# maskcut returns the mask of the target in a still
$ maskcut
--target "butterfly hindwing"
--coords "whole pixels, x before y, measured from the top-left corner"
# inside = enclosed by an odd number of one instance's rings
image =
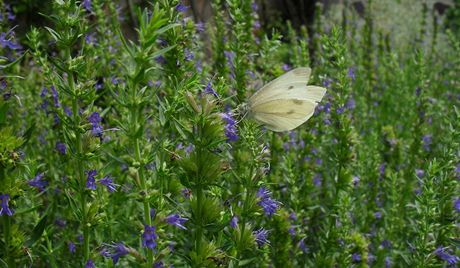
[[[277,132],[288,131],[296,128],[302,124],[311,117],[313,113],[307,115],[303,118],[288,118],[281,115],[270,114],[264,113],[258,113],[253,115],[254,119],[261,123],[270,130]]]

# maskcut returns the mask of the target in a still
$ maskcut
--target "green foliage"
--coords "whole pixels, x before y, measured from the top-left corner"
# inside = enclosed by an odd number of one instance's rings
[[[281,29],[261,28],[258,22],[262,10],[249,1],[229,0],[212,1],[213,15],[204,25],[195,22],[181,0],[160,0],[144,9],[137,9],[130,0],[126,12],[109,0],[75,1],[55,0],[35,11],[46,22],[26,29],[26,34],[13,27],[15,11],[19,16],[37,4],[19,0],[9,6],[1,3],[0,113],[0,267],[83,267],[94,262],[96,267],[336,267],[444,267],[458,255],[460,113],[458,108],[460,87],[460,47],[455,26],[455,9],[451,10],[445,22],[428,4],[415,1],[365,1],[364,14],[358,14],[352,4],[324,6],[317,4],[313,26],[296,29],[277,18],[268,25],[282,25]],[[273,133],[260,126],[244,113],[248,97],[258,88],[292,68],[310,66],[313,71],[309,84],[327,87],[327,93],[309,121],[288,133]],[[417,16],[400,26],[397,8],[407,8],[410,2]],[[122,18],[127,17],[136,29],[130,32]],[[400,40],[402,28],[410,31]]]

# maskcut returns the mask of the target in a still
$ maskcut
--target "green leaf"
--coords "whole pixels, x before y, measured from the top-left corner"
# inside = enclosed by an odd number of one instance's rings
[[[149,60],[153,60],[157,57],[163,54],[164,54],[176,46],[174,45],[172,46],[170,46],[157,51],[151,54],[151,57],[150,55]]]
[[[30,50],[26,50],[23,54],[14,61],[5,65],[0,65],[0,69],[3,69],[14,66],[16,64],[21,61],[24,57],[29,51]],[[2,76],[3,78],[8,77],[13,77],[11,76]],[[13,76],[17,78],[21,78],[23,77],[17,76]]]
[[[32,232],[31,238],[25,243],[29,246],[29,247],[34,245],[36,241],[38,241],[42,235],[47,225],[47,219],[48,215],[46,213],[39,221],[35,226]]]

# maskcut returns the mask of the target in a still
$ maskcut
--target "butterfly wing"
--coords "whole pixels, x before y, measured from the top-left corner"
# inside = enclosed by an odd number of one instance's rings
[[[249,100],[250,105],[256,105],[263,102],[268,101],[280,95],[286,96],[287,93],[291,95],[295,94],[294,90],[306,86],[308,82],[311,72],[310,68],[305,67],[303,68],[297,68],[286,73],[270,82],[257,91]]]
[[[279,100],[275,100],[260,104],[252,108],[251,110],[253,118],[265,125],[270,130],[278,132],[291,130],[297,127],[309,119],[313,115],[316,104],[308,100],[290,99],[285,100],[281,99]]]
[[[251,115],[255,119],[266,126],[270,130],[279,132],[291,130],[297,127],[309,119],[313,115],[316,105],[320,101],[326,92],[325,88],[314,86],[307,86],[308,77],[311,72],[309,68],[298,68],[276,79],[268,84],[258,91],[251,97],[249,102]]]

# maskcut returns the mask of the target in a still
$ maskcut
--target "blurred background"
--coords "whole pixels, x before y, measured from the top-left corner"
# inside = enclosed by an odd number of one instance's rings
[[[418,29],[424,11],[433,20],[445,20],[445,25],[458,33],[460,28],[460,0],[353,0],[258,0],[258,20],[263,30],[277,29],[283,33],[286,29],[286,22],[289,21],[295,29],[299,29],[303,24],[307,27],[310,33],[314,32],[313,24],[315,16],[325,16],[330,24],[343,23],[344,13],[350,12],[352,16],[364,18],[366,10],[371,11],[374,23],[378,29],[390,34],[400,41],[410,40]],[[17,32],[24,32],[32,25],[42,25],[47,22],[41,14],[49,14],[52,0],[11,0],[3,2],[11,9],[13,15],[8,19],[18,26]],[[145,7],[157,1],[150,0],[119,0],[118,5],[122,20],[127,31],[133,30],[135,25],[134,13],[137,7]],[[196,22],[206,22],[213,18],[213,0],[183,0],[183,4],[191,8],[187,10]],[[226,8],[224,3],[221,8]]]

